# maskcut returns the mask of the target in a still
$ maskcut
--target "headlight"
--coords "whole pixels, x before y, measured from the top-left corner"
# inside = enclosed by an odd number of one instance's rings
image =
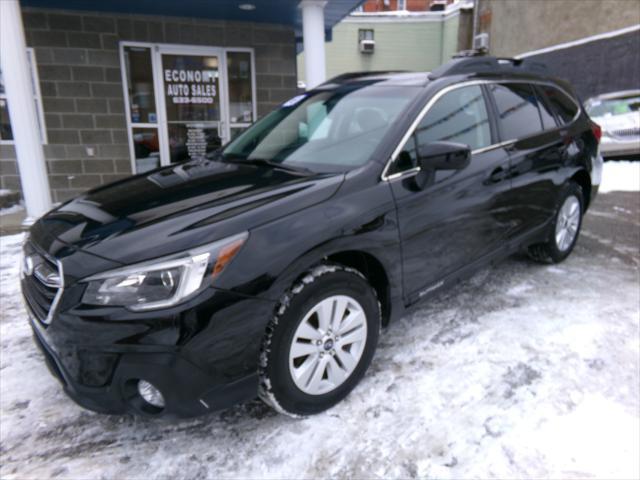
[[[236,255],[248,237],[248,232],[242,233],[184,253],[106,272],[83,279],[88,284],[82,300],[84,304],[107,306],[123,306],[133,310],[147,310],[170,307],[180,302],[201,288],[206,274],[210,271],[212,279],[220,275],[224,269]]]

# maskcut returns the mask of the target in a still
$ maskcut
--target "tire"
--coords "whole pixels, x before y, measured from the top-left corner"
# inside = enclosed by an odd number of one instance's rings
[[[561,262],[567,258],[573,250],[578,239],[582,223],[582,219],[584,211],[584,201],[581,187],[573,182],[569,182],[563,188],[561,192],[555,214],[547,236],[547,240],[543,243],[533,245],[528,248],[529,255],[535,262],[550,264]],[[558,232],[563,229],[563,226],[573,225],[573,229],[570,229],[571,233],[571,238],[561,237]],[[578,206],[574,213],[568,219],[566,214],[571,213],[565,209],[571,209],[572,204]]]
[[[361,273],[356,270],[335,264],[323,264],[312,269],[284,295],[274,316],[268,326],[263,340],[259,368],[260,381],[259,396],[266,403],[281,413],[296,417],[319,413],[333,406],[345,398],[363,377],[373,357],[378,341],[381,324],[381,308],[374,290]],[[327,325],[334,325],[335,332],[328,333]],[[329,314],[322,313],[325,325],[320,325],[322,312],[333,312]],[[332,320],[327,324],[327,317]]]

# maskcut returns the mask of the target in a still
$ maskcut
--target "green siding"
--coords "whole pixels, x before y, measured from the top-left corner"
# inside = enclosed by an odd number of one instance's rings
[[[333,41],[325,43],[326,55],[327,78],[348,72],[361,71],[392,70],[429,71],[447,60],[456,52],[459,21],[459,15],[454,15],[443,21],[412,21],[408,19],[385,22],[341,22],[333,28]],[[359,52],[358,29],[374,29],[375,49],[374,54],[364,54]],[[298,80],[304,80],[304,52],[297,55]]]
[[[443,49],[443,63],[449,60],[458,50],[459,16],[453,17],[444,22]]]

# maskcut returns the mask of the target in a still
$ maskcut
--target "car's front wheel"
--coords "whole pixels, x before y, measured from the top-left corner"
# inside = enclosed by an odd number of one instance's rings
[[[381,318],[380,308],[375,291],[358,271],[338,265],[321,265],[304,274],[302,278],[284,297],[276,314],[270,323],[263,342],[260,364],[260,397],[278,411],[291,415],[306,415],[318,413],[331,407],[347,396],[360,380],[371,362],[378,341]]]
[[[569,182],[563,189],[560,196],[558,208],[549,232],[549,234],[546,242],[529,247],[529,254],[535,260],[542,263],[557,263],[562,261],[569,256],[575,245],[581,228],[583,211],[583,197],[581,187],[573,182]]]

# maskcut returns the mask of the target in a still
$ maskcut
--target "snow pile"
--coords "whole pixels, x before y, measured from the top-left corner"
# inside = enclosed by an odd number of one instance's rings
[[[21,236],[0,237],[0,443],[0,477],[5,478],[316,478],[320,477],[393,478],[638,478],[640,474],[640,345],[640,296],[637,264],[589,236],[582,236],[573,255],[562,266],[540,266],[519,258],[509,260],[440,295],[383,332],[374,362],[360,386],[343,402],[323,415],[297,420],[278,415],[258,401],[193,420],[174,422],[93,414],[69,401],[48,371],[31,338],[17,280]]]
[[[2,208],[0,210],[0,216],[4,215],[8,215],[24,211],[24,206],[22,203],[18,203],[8,207]]]
[[[603,193],[614,191],[640,191],[640,161],[605,161],[603,169],[603,176],[599,191]]]

